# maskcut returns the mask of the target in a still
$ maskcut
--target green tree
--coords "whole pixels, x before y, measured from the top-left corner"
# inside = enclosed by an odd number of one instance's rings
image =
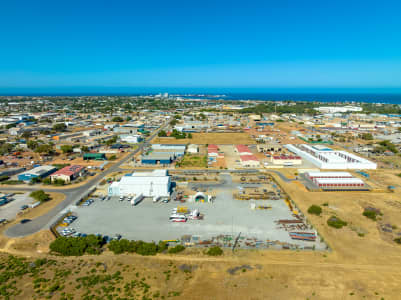
[[[36,149],[37,145],[38,147],[38,142],[33,140],[29,140],[27,143],[27,147],[32,150]]]
[[[4,155],[11,152],[13,148],[13,145],[8,143],[5,143],[0,146],[0,155]]]
[[[167,135],[166,131],[162,130],[160,130],[158,134],[159,137],[166,137]]]
[[[26,139],[30,138],[32,135],[33,134],[29,131],[24,131],[21,136],[22,137]]]
[[[38,153],[44,154],[48,154],[46,155],[53,153],[53,147],[51,145],[47,144],[41,144],[36,147],[34,151]]]
[[[30,196],[36,200],[41,202],[45,202],[51,200],[51,199],[50,195],[46,193],[42,190],[38,190],[30,193]]]
[[[73,146],[71,145],[62,145],[60,148],[63,153],[72,153],[73,151]]]
[[[360,134],[359,137],[364,140],[373,140],[373,135],[370,133],[362,133],[364,134]]]
[[[122,117],[118,116],[114,117],[113,117],[111,121],[114,122],[123,122],[124,120]]]
[[[53,130],[58,131],[59,133],[59,131],[63,132],[64,131],[67,129],[67,125],[66,127],[65,123],[58,123],[54,125],[53,126]]]

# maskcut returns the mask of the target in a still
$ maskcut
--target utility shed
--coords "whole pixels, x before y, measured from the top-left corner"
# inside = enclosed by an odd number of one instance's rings
[[[24,172],[18,175],[18,180],[23,181],[30,181],[34,178],[44,178],[51,174],[57,170],[58,169],[53,166],[46,165],[42,166],[39,166],[30,170]]]
[[[85,153],[83,157],[84,160],[92,160],[90,159],[99,160],[106,160],[106,157],[104,153]]]
[[[135,172],[122,177],[119,182],[113,182],[110,186],[108,190],[109,196],[137,196],[142,194],[143,196],[148,197],[156,198],[161,197],[169,197],[171,190],[171,181],[169,176],[167,170],[155,170],[151,172]]]

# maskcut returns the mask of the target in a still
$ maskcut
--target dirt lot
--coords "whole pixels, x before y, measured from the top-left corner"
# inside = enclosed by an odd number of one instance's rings
[[[255,144],[256,142],[252,139],[248,133],[193,133],[193,139],[186,139],[164,138],[157,137],[152,140],[153,144],[209,144]]]
[[[206,168],[207,166],[207,156],[194,155],[186,154],[180,162],[175,165],[177,166],[178,164],[180,168]]]

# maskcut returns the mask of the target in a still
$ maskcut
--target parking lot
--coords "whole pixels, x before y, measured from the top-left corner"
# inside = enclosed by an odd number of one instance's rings
[[[277,241],[304,246],[314,245],[317,249],[325,249],[324,243],[314,242],[296,241],[291,239],[285,230],[277,228],[276,220],[283,219],[293,219],[292,214],[283,200],[269,201],[264,200],[254,201],[257,205],[268,205],[273,208],[266,210],[250,210],[251,201],[234,200],[232,194],[232,183],[228,183],[226,188],[220,188],[216,190],[216,200],[212,203],[203,203],[191,202],[181,203],[173,201],[166,203],[155,203],[147,198],[136,206],[132,206],[129,201],[119,201],[119,197],[113,197],[108,200],[96,200],[89,206],[72,207],[73,212],[78,218],[69,226],[81,233],[114,236],[120,233],[123,238],[148,241],[171,240],[179,239],[185,235],[195,235],[201,240],[206,240],[221,235],[237,236],[240,232],[242,236],[264,240]],[[191,211],[196,209],[205,216],[203,220],[189,220],[185,223],[175,223],[168,220],[173,208],[178,206],[186,206]]]
[[[28,205],[34,202],[36,202],[30,197],[29,196],[29,192],[21,194],[15,194],[10,198],[15,199],[10,202],[4,205],[0,206],[0,219],[5,219],[10,220],[15,219],[16,215],[21,211],[21,207],[24,205]]]

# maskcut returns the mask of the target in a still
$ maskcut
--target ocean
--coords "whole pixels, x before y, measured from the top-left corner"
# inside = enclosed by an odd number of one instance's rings
[[[331,93],[260,93],[231,93],[229,94],[224,94],[224,97],[212,98],[213,99],[236,100],[247,100],[282,101],[290,100],[295,101],[327,102],[333,103],[338,102],[355,102],[378,103],[397,104],[401,104],[401,94],[357,94],[351,93],[347,94]],[[205,96],[193,97],[191,98],[210,98],[205,93]]]
[[[195,88],[192,92],[188,87],[187,89],[151,88],[142,89],[124,88],[119,87],[115,88],[89,88],[73,90],[53,89],[10,89],[0,88],[0,96],[94,96],[125,96],[154,95],[160,93],[168,92],[172,95],[179,95],[185,98],[223,99],[226,100],[249,100],[282,101],[288,100],[293,101],[301,101],[324,102],[332,103],[337,102],[357,102],[378,103],[401,104],[401,92],[399,88],[395,93],[386,92],[382,93],[378,92],[363,92],[359,93],[353,92],[340,92],[336,91],[314,92],[280,92],[258,92],[254,91],[234,92],[227,90],[223,90],[213,89],[209,90],[205,89],[200,90]],[[223,95],[225,96],[214,97],[214,95]]]

